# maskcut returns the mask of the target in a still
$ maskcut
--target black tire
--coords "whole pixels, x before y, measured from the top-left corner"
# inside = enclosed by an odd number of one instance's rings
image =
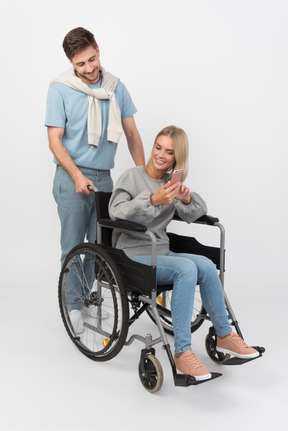
[[[111,359],[119,353],[125,343],[128,330],[129,310],[126,290],[119,272],[111,257],[98,245],[86,243],[77,246],[68,254],[60,274],[58,294],[59,304],[62,319],[69,336],[78,349],[89,358],[98,361],[106,361]],[[83,318],[82,333],[77,333],[71,322],[69,312],[73,309],[81,309],[81,317]]]
[[[217,351],[217,336],[215,332],[213,330],[213,333],[210,333],[206,336],[205,341],[205,346],[207,353],[211,360],[218,364],[222,364],[230,358],[230,356],[231,355],[220,352]]]
[[[163,382],[163,370],[161,365],[158,359],[152,354],[146,354],[143,361],[143,367],[142,369],[140,360],[138,368],[139,376],[140,380],[145,389],[151,393],[155,393],[161,389]]]
[[[174,335],[171,312],[171,302],[172,290],[164,292],[158,296],[157,301],[161,301],[157,305],[158,312],[165,332],[171,335]],[[199,290],[199,286],[197,286],[196,289],[194,301],[194,305],[191,324],[191,333],[195,332],[202,324],[205,320],[202,316],[206,316],[207,313],[204,307],[203,307]],[[150,306],[147,310],[147,313],[154,323],[156,323]],[[161,302],[163,305],[162,307]]]

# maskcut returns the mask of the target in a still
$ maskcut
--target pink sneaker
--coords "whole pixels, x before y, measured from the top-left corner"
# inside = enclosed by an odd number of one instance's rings
[[[196,380],[203,380],[210,379],[211,375],[209,371],[200,361],[192,351],[188,350],[182,353],[175,354],[174,359],[175,365],[178,370],[185,374],[187,374],[195,377]]]
[[[216,350],[220,352],[233,355],[239,358],[254,358],[259,356],[259,352],[253,348],[248,346],[244,341],[237,333],[231,332],[227,336],[221,337],[217,336],[217,345]]]

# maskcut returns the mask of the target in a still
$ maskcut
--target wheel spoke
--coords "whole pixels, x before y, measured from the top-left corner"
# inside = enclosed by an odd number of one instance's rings
[[[174,335],[171,312],[171,308],[172,290],[170,290],[162,293],[158,298],[158,302],[157,306],[160,318],[162,322],[164,330],[171,335]],[[191,328],[191,332],[195,331],[201,326],[205,319],[202,316],[207,314],[203,306],[200,293],[199,286],[197,286],[194,299],[194,306],[192,315]],[[147,312],[150,318],[155,322],[153,314],[150,308],[148,308]]]

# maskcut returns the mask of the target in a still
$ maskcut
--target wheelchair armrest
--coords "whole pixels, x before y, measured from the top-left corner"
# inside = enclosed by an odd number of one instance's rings
[[[195,223],[211,225],[215,225],[214,224],[219,222],[219,219],[216,217],[215,217],[208,215],[204,215],[202,216],[193,222]]]
[[[219,222],[219,219],[216,217],[215,217],[208,215],[204,215],[202,216],[193,222],[193,223],[204,224],[213,226],[214,224]],[[181,221],[185,221],[180,217],[177,215],[179,214],[175,214],[173,218],[174,220]]]
[[[136,232],[140,232],[145,233],[147,231],[147,227],[144,225],[133,222],[132,222],[125,220],[119,220],[103,219],[98,220],[98,224],[102,227],[113,229],[128,230]]]

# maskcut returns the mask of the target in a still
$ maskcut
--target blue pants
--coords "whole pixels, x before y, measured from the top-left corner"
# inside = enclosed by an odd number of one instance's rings
[[[216,267],[212,261],[205,257],[191,254],[169,252],[166,256],[157,256],[157,266],[156,268],[157,284],[162,285],[173,284],[171,307],[174,336],[175,352],[180,353],[190,349],[191,351],[191,323],[196,285],[199,284],[202,302],[206,310],[210,317],[217,334],[221,336],[229,334],[231,330],[225,306],[222,285]],[[133,260],[147,265],[151,265],[151,256],[133,256]]]
[[[67,255],[73,247],[80,243],[84,242],[85,238],[91,243],[95,243],[96,239],[96,209],[94,192],[89,195],[76,193],[74,181],[71,177],[61,166],[57,166],[53,186],[53,194],[58,208],[58,212],[61,224],[61,264],[63,264]],[[92,181],[94,185],[101,191],[106,192],[112,192],[113,188],[113,182],[109,170],[96,170],[85,168],[79,168],[83,175]]]
[[[94,192],[89,195],[81,194],[77,194],[75,190],[75,184],[72,178],[61,166],[57,166],[53,186],[53,194],[56,202],[61,225],[61,267],[67,255],[73,247],[80,243],[82,243],[86,240],[91,243],[95,243],[96,239],[96,209]],[[79,168],[85,177],[91,180],[96,187],[101,191],[110,193],[113,189],[113,182],[109,170],[97,170],[85,168]],[[81,309],[82,305],[80,301],[81,284],[78,280],[78,286],[70,279],[69,285],[74,285],[70,289],[67,283],[66,298],[69,310],[74,309]],[[86,279],[89,280],[89,275],[86,273]],[[85,265],[91,268],[91,264]]]

